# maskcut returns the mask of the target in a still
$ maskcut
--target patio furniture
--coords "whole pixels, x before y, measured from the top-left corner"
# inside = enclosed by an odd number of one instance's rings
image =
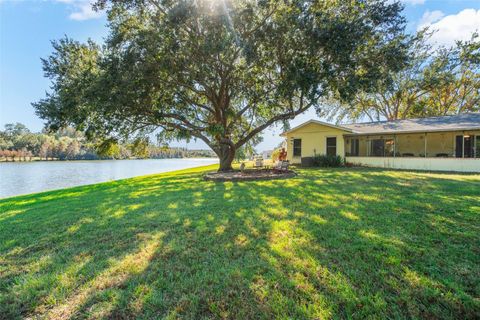
[[[253,166],[257,168],[259,167],[263,167],[264,166],[263,162],[263,158],[256,158],[255,157]]]
[[[278,161],[274,167],[273,170],[275,172],[283,172],[288,171],[289,165],[289,161]]]

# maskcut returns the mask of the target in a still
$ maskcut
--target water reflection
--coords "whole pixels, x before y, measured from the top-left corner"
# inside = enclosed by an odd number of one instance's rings
[[[0,163],[0,198],[23,194],[38,192],[69,187],[120,179],[149,174],[165,172],[211,164],[218,163],[218,159],[160,159],[156,160],[117,160],[95,161],[81,161],[21,162]]]

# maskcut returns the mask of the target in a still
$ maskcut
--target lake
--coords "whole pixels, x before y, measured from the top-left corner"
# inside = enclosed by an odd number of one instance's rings
[[[218,159],[149,159],[147,160],[112,160],[90,161],[63,161],[13,162],[4,162],[0,163],[0,198],[64,188],[121,179],[150,174],[172,171],[189,168],[218,163]]]

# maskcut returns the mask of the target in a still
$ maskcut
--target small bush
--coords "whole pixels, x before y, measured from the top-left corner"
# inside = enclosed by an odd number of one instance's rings
[[[337,155],[338,156],[324,155],[317,155],[313,157],[313,165],[319,167],[339,167],[344,166],[344,161],[342,157]]]

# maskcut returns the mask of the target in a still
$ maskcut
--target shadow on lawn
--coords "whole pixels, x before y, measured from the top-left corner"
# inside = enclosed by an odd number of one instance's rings
[[[479,269],[479,180],[462,181],[405,172],[342,169],[338,170],[302,170],[296,179],[264,182],[226,183],[203,182],[199,175],[184,174],[155,176],[148,179],[134,179],[86,188],[77,188],[0,202],[0,238],[0,313],[8,317],[46,315],[51,318],[203,318],[264,318],[375,317],[474,318],[479,316],[478,287]],[[45,201],[38,205],[34,203],[39,197]]]

